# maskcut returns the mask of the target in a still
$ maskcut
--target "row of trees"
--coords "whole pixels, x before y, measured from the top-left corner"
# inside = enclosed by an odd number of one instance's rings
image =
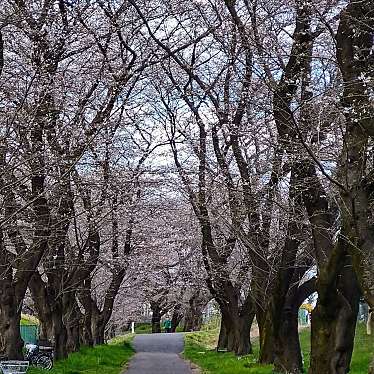
[[[132,283],[153,309],[153,329],[158,332],[161,315],[173,310],[174,327],[190,304],[192,315],[213,297],[221,310],[222,320],[218,345],[239,355],[251,353],[250,328],[255,317],[260,329],[260,362],[273,363],[279,372],[302,373],[302,358],[298,336],[297,315],[300,304],[315,291],[319,297],[312,318],[310,373],[348,373],[353,347],[358,303],[361,296],[374,309],[374,240],[372,226],[372,166],[374,4],[370,0],[282,1],[242,0],[186,1],[36,1],[5,0],[0,7],[1,228],[0,237],[0,351],[12,358],[20,357],[19,319],[26,293],[30,292],[41,326],[42,336],[54,340],[58,358],[78,349],[81,344],[101,344],[114,307],[120,311]]]
[[[154,49],[168,54],[154,88],[156,117],[167,134],[175,164],[201,230],[201,248],[210,292],[220,306],[222,322],[219,346],[239,354],[252,352],[249,337],[251,323],[255,315],[260,329],[260,362],[273,363],[279,372],[302,373],[302,360],[298,336],[297,313],[303,299],[318,291],[318,302],[312,316],[312,341],[310,373],[348,373],[352,353],[359,298],[363,296],[372,308],[373,257],[371,211],[371,126],[373,122],[373,6],[372,2],[306,1],[285,2],[235,1],[183,4],[160,3],[158,9],[130,0],[145,24]]]

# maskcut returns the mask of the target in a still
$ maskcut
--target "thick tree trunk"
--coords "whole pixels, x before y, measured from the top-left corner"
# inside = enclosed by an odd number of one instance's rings
[[[105,330],[106,324],[102,317],[100,313],[99,314],[95,316],[96,315],[93,316],[91,325],[92,327],[92,332],[93,344],[96,345],[104,344],[105,342]]]
[[[23,358],[22,352],[23,342],[20,335],[20,321],[21,317],[20,310],[18,310],[17,305],[13,302],[5,304],[3,302],[3,297],[1,301],[0,314],[0,355],[9,360],[22,360]]]
[[[61,307],[56,306],[53,311],[52,320],[53,318],[53,334],[54,352],[54,356],[57,360],[61,359],[66,358],[68,354],[67,347],[67,333],[65,325],[63,324],[62,311]]]
[[[152,317],[152,333],[161,333],[161,316],[158,314],[154,314]]]
[[[229,311],[225,311],[223,315],[221,327],[224,325],[224,330],[220,333],[219,344],[218,348],[227,348],[228,351],[233,352],[238,356],[245,355],[252,353],[252,347],[250,339],[250,333],[252,324],[254,317],[254,313],[250,313],[242,315],[235,314]]]
[[[374,309],[374,239],[372,215],[373,197],[373,167],[371,161],[371,143],[374,137],[374,111],[366,80],[372,78],[373,70],[373,57],[372,52],[374,45],[373,35],[374,21],[374,4],[372,0],[355,1],[350,0],[345,8],[341,11],[339,25],[336,36],[337,45],[336,54],[344,82],[344,87],[341,103],[344,107],[345,124],[344,145],[339,174],[344,187],[341,192],[342,204],[341,203],[342,219],[347,228],[347,234],[353,244],[348,248],[353,259],[353,265],[366,301]]]
[[[196,310],[195,308],[189,308],[189,309],[185,317],[184,326],[183,330],[186,331],[198,331],[201,329],[202,321],[202,314],[200,310]]]
[[[198,313],[191,313],[186,316],[184,331],[198,331],[201,329],[202,321],[202,317],[201,313],[197,314]]]
[[[75,296],[75,292],[65,292],[63,295],[63,322],[65,326],[67,335],[66,346],[67,352],[70,353],[79,351],[80,347],[80,324],[82,315],[81,314]]]
[[[93,329],[93,341],[94,345],[98,345],[106,343],[105,342],[105,324],[101,323],[97,323]]]
[[[226,324],[224,320],[224,317],[222,316],[221,320],[219,337],[218,339],[217,346],[217,350],[220,351],[227,350],[228,346],[228,336],[226,328]]]
[[[39,339],[41,340],[45,340],[52,341],[53,339],[53,320],[52,315],[48,316],[48,318],[41,320],[38,314],[39,324]]]
[[[274,346],[275,356],[274,360],[275,372],[291,374],[299,374],[303,373],[303,366],[298,329],[298,309],[290,310],[292,309],[283,312],[281,318],[282,318],[281,325],[277,335],[274,340],[275,345]]]
[[[252,346],[250,340],[250,333],[253,320],[255,315],[253,303],[252,294],[248,294],[242,305],[240,305],[238,289],[233,287],[233,285],[230,281],[226,281],[221,284],[221,292],[216,294],[216,299],[219,304],[222,318],[221,323],[221,329],[218,347],[218,349],[225,349],[238,355],[246,355],[252,352]]]
[[[83,323],[81,331],[81,341],[82,345],[88,346],[91,347],[93,346],[94,342],[92,331],[92,322],[90,312],[89,314],[86,310],[83,319]]]
[[[324,290],[318,289],[319,292],[328,293],[328,297],[319,298],[316,308],[312,311],[311,350],[311,358],[309,374],[345,374],[349,372],[353,348],[360,293],[357,280],[352,268],[353,267],[345,266],[339,278],[340,282],[336,289]]]
[[[37,270],[31,278],[29,284],[29,288],[35,307],[38,319],[40,323],[39,328],[39,336],[41,340],[46,340],[53,341],[54,334],[53,329],[53,307],[55,303],[55,299],[54,295],[48,294],[47,290],[41,276]]]
[[[250,335],[251,329],[255,314],[253,313],[239,318],[238,325],[239,337],[237,346],[235,352],[238,355],[244,355],[252,353],[252,345],[250,339]]]
[[[27,290],[28,284],[33,273],[38,265],[43,254],[47,246],[47,239],[49,235],[49,211],[46,200],[43,195],[44,189],[44,177],[42,173],[43,168],[39,164],[37,168],[32,167],[33,175],[31,179],[32,194],[33,198],[31,205],[35,213],[32,245],[29,250],[18,228],[16,212],[17,206],[13,191],[7,188],[3,188],[2,193],[4,197],[3,205],[5,205],[5,216],[10,219],[11,224],[7,224],[7,235],[11,242],[16,252],[15,258],[13,251],[8,251],[5,244],[3,231],[0,227],[0,355],[5,357],[10,360],[23,359],[22,350],[23,342],[20,335],[20,325],[22,304]],[[31,137],[38,143],[38,147],[43,144],[41,128],[33,128]],[[4,154],[0,151],[0,165],[4,165]],[[3,187],[3,180],[1,175],[0,182],[1,187]],[[41,160],[41,156],[35,159]],[[12,267],[16,264],[16,268]]]
[[[251,325],[247,317],[244,319],[240,318],[234,321],[234,322],[228,330],[227,337],[227,344],[228,350],[234,352],[237,356],[246,355],[252,353],[252,348],[250,340],[250,333]]]
[[[39,273],[35,272],[29,283],[29,287],[36,309],[38,318],[40,321],[40,339],[44,340],[48,340],[52,342],[54,346],[54,357],[57,359],[61,359],[66,358],[68,354],[67,343],[68,336],[66,327],[63,321],[63,309],[62,305],[63,301],[61,295],[58,295],[53,285],[52,279],[57,280],[50,274],[51,279],[48,285],[43,281]],[[57,278],[59,284],[61,278]]]
[[[309,181],[303,193],[303,200],[312,226],[315,254],[319,268],[317,285],[318,299],[317,305],[312,314],[311,347],[311,358],[309,374],[344,374],[348,372],[351,358],[358,309],[359,293],[356,277],[352,268],[351,258],[346,254],[350,245],[347,241],[347,227],[343,224],[337,242],[332,235],[334,229],[332,213],[323,187],[316,172],[315,165],[308,159],[300,161],[298,177],[300,182]]]
[[[80,348],[80,327],[79,323],[73,322],[68,324],[66,327],[67,335],[67,340],[66,344],[67,344],[66,348],[68,352],[69,353],[78,352]]]
[[[276,372],[291,374],[300,374],[304,372],[302,355],[299,338],[298,323],[298,313],[300,306],[306,298],[315,292],[316,282],[315,278],[310,279],[299,286],[296,285],[300,277],[305,273],[302,268],[301,271],[294,273],[293,286],[291,286],[288,292],[283,305],[279,308],[281,312],[275,310],[273,305],[272,323],[274,334],[274,354],[275,352],[274,363]]]
[[[268,353],[271,343],[273,347],[275,371],[283,373],[298,374],[303,372],[303,364],[298,332],[298,311],[301,304],[309,295],[315,291],[315,279],[310,280],[299,286],[301,280],[305,273],[309,268],[308,264],[297,264],[299,246],[303,239],[303,224],[300,224],[300,211],[303,211],[300,190],[300,186],[297,182],[297,168],[294,163],[291,167],[290,189],[289,191],[290,211],[292,214],[288,221],[287,236],[283,249],[282,256],[269,303],[267,317],[265,323],[266,329],[272,331],[266,345]],[[272,357],[265,357],[268,359]]]
[[[336,295],[336,300],[331,300],[331,304],[340,303],[339,309],[331,308],[325,305],[318,305],[312,314],[312,335],[311,362],[309,370],[309,374],[345,374],[349,372],[349,368],[353,345],[354,335],[355,319],[345,299],[341,296]]]
[[[171,321],[171,332],[174,333],[179,325],[183,317],[183,315],[180,310],[181,308],[180,304],[179,306],[178,304],[174,309]]]
[[[94,302],[91,296],[91,278],[89,277],[83,281],[83,285],[82,289],[78,293],[78,298],[84,309],[84,314],[82,318],[82,327],[80,331],[81,334],[80,339],[83,345],[92,347],[94,344],[93,329],[95,314]]]
[[[158,304],[154,303],[151,303],[152,317],[151,324],[152,322],[152,333],[161,333],[161,317],[162,317],[161,313],[161,309]]]
[[[13,270],[8,264],[8,261],[4,245],[2,233],[0,229],[0,310],[0,355],[7,359],[13,360],[22,359],[22,349],[23,343],[21,339],[20,332],[21,307],[17,301],[13,284],[12,274]]]
[[[272,364],[274,361],[274,340],[272,328],[266,320],[266,312],[261,310],[257,310],[256,315],[256,319],[258,324],[259,332],[260,349],[259,358],[259,363],[266,364]]]

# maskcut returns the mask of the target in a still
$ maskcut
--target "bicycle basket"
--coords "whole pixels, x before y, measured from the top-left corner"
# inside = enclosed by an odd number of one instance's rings
[[[29,365],[29,361],[1,361],[0,364],[0,370],[1,368],[3,374],[22,374],[26,373]]]

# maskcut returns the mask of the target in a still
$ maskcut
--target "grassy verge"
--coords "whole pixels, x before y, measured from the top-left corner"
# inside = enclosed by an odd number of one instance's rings
[[[139,323],[135,325],[135,334],[151,334],[152,332],[152,327],[151,323]],[[183,332],[183,330],[182,326],[178,326],[176,329],[176,332]],[[161,323],[161,331],[164,332],[164,329]]]
[[[116,338],[108,344],[95,347],[94,348],[84,347],[79,352],[71,354],[67,359],[61,360],[56,362],[54,368],[48,373],[53,374],[119,374],[134,353],[130,343],[132,336],[129,335],[124,337]],[[46,374],[46,371],[31,367],[28,372],[31,374]]]
[[[185,345],[184,356],[188,359],[196,364],[203,369],[203,373],[226,374],[256,374],[266,374],[271,373],[273,367],[259,365],[255,362],[258,355],[258,344],[254,344],[254,354],[242,357],[240,359],[231,353],[217,353],[214,348],[216,343],[218,330],[213,330],[211,331],[205,331],[194,333],[187,333],[185,337]]]
[[[204,373],[225,374],[272,374],[272,365],[260,365],[256,363],[259,350],[258,338],[253,342],[254,354],[239,358],[231,353],[218,353],[214,350],[217,338],[218,330],[208,331],[186,334],[184,356],[202,368]],[[356,336],[350,374],[363,374],[367,372],[370,361],[374,352],[374,337],[367,336],[365,332],[365,325],[358,325]],[[300,337],[303,353],[305,368],[309,367],[310,353],[310,332],[307,328],[300,333]]]
[[[138,323],[140,324],[135,324],[135,333],[138,334],[148,334],[152,332],[152,325],[149,323]]]

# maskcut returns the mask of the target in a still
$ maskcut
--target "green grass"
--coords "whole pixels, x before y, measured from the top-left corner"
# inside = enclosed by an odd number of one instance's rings
[[[204,373],[225,374],[266,374],[271,373],[273,367],[269,366],[258,365],[256,362],[256,358],[258,355],[258,344],[254,344],[254,354],[241,357],[240,359],[231,353],[217,353],[214,349],[217,337],[218,330],[187,333],[185,337],[185,345],[184,356],[202,368]]]
[[[366,333],[366,326],[363,324],[359,324],[356,334],[355,344],[354,348],[350,374],[359,374],[366,373],[374,354],[374,335],[368,336]]]
[[[133,337],[129,335],[128,336],[115,339],[108,344],[94,347],[95,348],[83,347],[79,352],[71,354],[67,359],[61,360],[56,362],[54,368],[48,373],[53,374],[118,374],[122,372],[123,368],[135,352],[134,351],[130,344],[130,339]],[[46,374],[46,371],[31,367],[28,372],[30,374]]]
[[[202,368],[204,373],[225,374],[272,374],[272,365],[260,365],[256,363],[259,351],[258,339],[253,341],[254,354],[239,358],[231,353],[217,353],[214,348],[216,343],[218,331],[214,330],[194,333],[187,333],[185,337],[185,347],[184,356]],[[357,329],[354,351],[352,361],[350,374],[362,374],[367,373],[369,363],[374,353],[374,337],[367,336],[365,332],[365,326],[361,323]],[[300,339],[302,347],[305,368],[308,368],[310,359],[310,332],[307,328],[300,333]]]
[[[152,327],[151,323],[140,323],[135,325],[135,333],[138,334],[151,334],[152,332]],[[183,332],[183,328],[182,326],[178,326],[176,329],[176,332]],[[161,330],[163,333],[164,329],[162,323],[161,326]]]
[[[135,325],[135,333],[138,334],[145,334],[152,333],[152,325],[149,323],[140,323]]]

